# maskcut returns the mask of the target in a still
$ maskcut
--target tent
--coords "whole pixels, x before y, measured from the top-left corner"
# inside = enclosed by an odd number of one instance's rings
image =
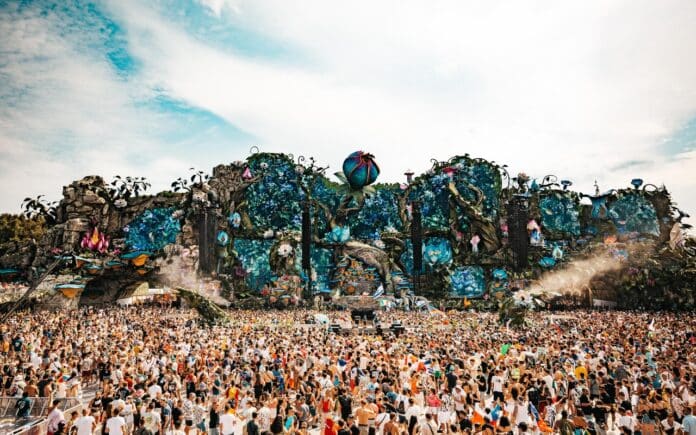
[[[314,317],[315,323],[321,325],[328,325],[329,323],[329,318],[326,314],[318,313],[314,315]]]
[[[142,282],[136,284],[124,293],[124,296],[118,299],[116,303],[123,306],[131,305],[139,302],[150,301],[158,297],[174,295],[174,292],[167,288],[150,288],[148,282]]]

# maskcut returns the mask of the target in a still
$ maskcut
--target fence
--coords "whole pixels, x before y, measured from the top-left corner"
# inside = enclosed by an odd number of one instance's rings
[[[19,418],[16,416],[17,408],[16,410],[17,397],[0,397],[0,431],[9,435],[25,435],[42,434],[46,433],[46,417],[51,404],[49,398],[41,397],[31,397],[31,406],[28,418]],[[78,409],[81,405],[79,398],[67,398],[61,400],[60,406],[67,418],[73,410]]]

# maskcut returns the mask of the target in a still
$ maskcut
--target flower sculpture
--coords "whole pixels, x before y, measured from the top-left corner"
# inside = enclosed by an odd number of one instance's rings
[[[380,172],[379,167],[375,161],[373,155],[362,151],[356,151],[348,156],[343,163],[343,173],[351,188],[356,189],[360,189],[375,182]]]
[[[290,256],[293,252],[293,248],[290,244],[286,243],[282,243],[278,248],[278,255],[284,258]]]
[[[98,227],[95,226],[91,233],[86,233],[82,239],[81,246],[83,249],[87,249],[91,251],[101,253],[101,254],[106,253],[109,247],[109,240],[107,236],[103,233],[98,230]]]
[[[552,257],[557,261],[559,261],[563,259],[564,255],[563,250],[557,245],[555,245],[552,251]]]

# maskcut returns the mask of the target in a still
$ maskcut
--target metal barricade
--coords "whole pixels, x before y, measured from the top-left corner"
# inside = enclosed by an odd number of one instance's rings
[[[16,404],[19,398],[15,397],[0,397],[0,432],[10,435],[22,435],[45,434],[47,431],[47,424],[46,419],[51,403],[50,398],[38,397],[30,397],[31,406],[28,418],[18,418]],[[66,398],[61,400],[60,408],[64,413],[67,419],[72,411],[77,410],[82,406],[80,399],[76,398]]]

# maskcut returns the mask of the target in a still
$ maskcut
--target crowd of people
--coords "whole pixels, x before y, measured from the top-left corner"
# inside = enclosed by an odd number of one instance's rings
[[[210,327],[202,323],[194,310],[156,307],[111,307],[107,309],[84,308],[70,312],[16,312],[1,326],[0,395],[17,397],[17,418],[27,417],[36,398],[51,402],[47,422],[49,434],[186,434],[205,433],[213,435],[308,434],[342,435],[471,433],[496,434],[696,434],[696,352],[696,318],[689,314],[574,311],[557,317],[547,312],[528,313],[526,326],[512,329],[499,322],[496,314],[464,312],[439,313],[390,311],[379,316],[386,326],[399,321],[406,329],[396,337],[385,327],[383,335],[339,334],[320,324],[305,324],[317,311],[230,311],[230,323]],[[68,411],[63,405],[70,396],[81,400],[83,405]],[[324,312],[331,320],[347,320],[347,312]]]

